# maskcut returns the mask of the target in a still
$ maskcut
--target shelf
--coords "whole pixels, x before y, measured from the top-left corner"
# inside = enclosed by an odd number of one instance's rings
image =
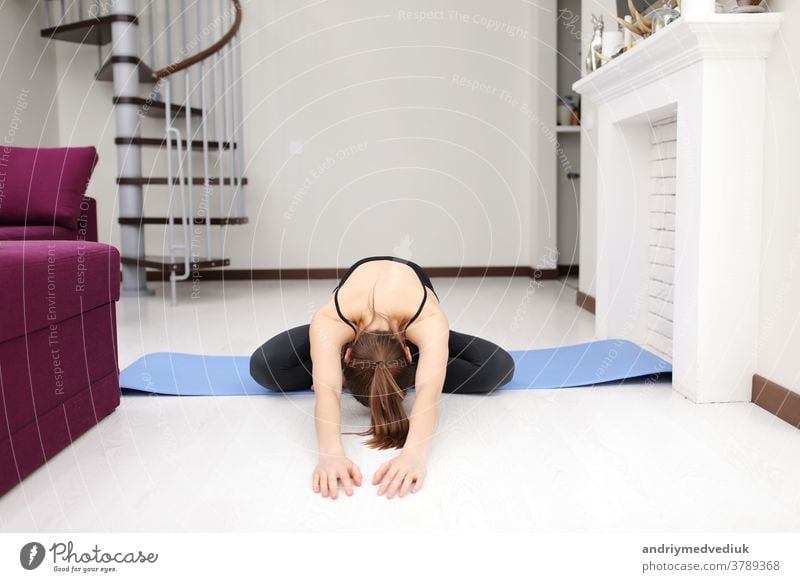
[[[166,140],[161,138],[131,137],[118,137],[114,139],[116,145],[135,145],[145,147],[149,147],[166,148]],[[204,141],[196,140],[192,140],[191,144],[193,150],[202,150]],[[207,141],[207,146],[209,150],[218,150],[220,146],[220,142],[216,141]],[[231,142],[222,142],[223,149],[228,150],[231,146]],[[185,149],[187,146],[187,140],[181,139],[181,147]],[[233,147],[236,148],[237,146],[234,142]],[[174,144],[176,140],[171,141]]]
[[[120,56],[111,56],[95,74],[95,79],[99,81],[109,81],[113,82],[113,65],[117,63],[128,63],[137,65],[138,77],[140,83],[154,83],[155,79],[152,76],[152,69],[136,57]]]
[[[122,225],[140,226],[143,225],[168,225],[169,221],[168,217],[120,217],[117,222]],[[208,219],[211,225],[240,225],[247,224],[249,219],[246,217],[212,217]],[[206,217],[195,216],[191,224],[198,226],[202,226],[206,224]],[[173,221],[175,225],[183,225],[183,217],[174,217]]]
[[[75,22],[67,23],[41,30],[41,36],[50,39],[84,44],[104,46],[112,41],[111,29],[114,22],[127,22],[137,25],[139,20],[134,15],[120,14],[113,14]]]
[[[557,125],[556,128],[557,133],[580,133],[581,127],[580,125],[575,126],[569,125],[570,126],[562,125]]]
[[[168,185],[170,180],[166,177],[117,177],[117,184],[122,185],[140,185],[144,186],[151,185]],[[226,186],[232,185],[247,185],[248,181],[247,178],[241,178],[241,182],[238,178],[223,178],[222,184]],[[201,177],[193,177],[190,184],[202,186],[205,184],[205,178]],[[220,179],[217,177],[211,177],[207,180],[210,186],[216,186],[220,185]],[[173,185],[180,185],[180,177],[173,177],[172,180]],[[189,179],[184,176],[183,181],[184,185],[189,185]]]
[[[165,118],[166,104],[164,101],[140,97],[131,97],[115,96],[113,99],[113,105],[135,105],[139,107],[138,115],[147,117],[160,118]],[[170,105],[170,111],[173,117],[183,117],[186,112],[186,108],[182,105],[174,103]],[[189,107],[192,116],[202,116],[203,112],[202,109],[195,107]]]

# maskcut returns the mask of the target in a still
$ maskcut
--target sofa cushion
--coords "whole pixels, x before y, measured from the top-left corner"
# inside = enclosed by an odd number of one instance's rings
[[[65,148],[37,148],[7,147],[0,149],[0,225],[56,225],[74,230],[80,212],[80,205],[98,158],[95,148],[90,146]]]
[[[68,240],[76,238],[76,231],[59,226],[0,226],[0,241],[21,240]]]
[[[116,248],[102,243],[83,241],[4,241],[0,242],[0,303],[0,342],[32,332],[109,302],[118,300],[120,287],[120,255]]]

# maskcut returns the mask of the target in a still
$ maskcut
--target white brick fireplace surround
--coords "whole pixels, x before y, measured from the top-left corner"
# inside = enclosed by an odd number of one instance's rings
[[[671,259],[671,326],[662,327],[661,333],[672,335],[673,388],[695,402],[750,401],[756,363],[765,129],[765,61],[783,15],[776,13],[754,14],[717,14],[685,11],[684,17],[639,43],[636,47],[574,84],[574,89],[597,107],[597,238],[596,335],[600,338],[625,338],[645,347],[665,338],[652,338],[654,272],[652,243],[653,205],[653,147],[660,142],[658,127],[667,119],[676,119],[674,170],[674,234],[668,238],[675,251],[658,251]]]

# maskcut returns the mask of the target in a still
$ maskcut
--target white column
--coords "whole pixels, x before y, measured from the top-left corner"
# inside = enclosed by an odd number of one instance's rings
[[[693,98],[687,100],[687,120],[678,119],[679,165],[689,169],[677,185],[679,194],[676,213],[676,282],[682,283],[675,289],[674,388],[696,402],[751,401],[751,384],[757,361],[762,200],[764,177],[765,61],[761,59],[708,59],[703,64],[703,83],[697,86]]]

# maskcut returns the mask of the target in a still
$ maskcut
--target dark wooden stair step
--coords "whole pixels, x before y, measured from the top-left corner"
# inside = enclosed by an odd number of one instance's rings
[[[169,221],[168,217],[129,217],[131,218],[120,217],[117,222],[122,225],[131,225],[135,226],[146,225],[168,225]],[[215,226],[226,225],[243,225],[248,223],[248,217],[210,217],[210,224]],[[207,218],[195,216],[193,220],[193,225],[205,225]],[[183,219],[179,217],[174,217],[174,224],[183,224]]]
[[[162,118],[165,116],[166,104],[164,101],[140,97],[121,97],[117,96],[113,98],[114,105],[123,104],[131,104],[139,106],[139,114],[148,117]],[[183,117],[185,114],[185,107],[181,105],[171,104],[171,112],[174,117]],[[191,107],[191,114],[194,116],[202,116],[202,108]]]
[[[169,181],[167,177],[139,177],[135,178],[131,177],[129,178],[117,178],[117,184],[122,185],[168,185]],[[191,180],[193,185],[204,186],[204,178],[200,177],[196,177]],[[209,178],[209,184],[213,186],[218,186],[220,182],[220,178]],[[223,185],[231,185],[231,178],[224,178]],[[180,179],[176,177],[171,180],[174,185],[179,185]],[[241,178],[241,185],[246,185],[248,182],[247,178]],[[184,178],[183,183],[188,185],[189,181],[188,178]],[[232,184],[236,185],[239,181],[234,179]]]
[[[113,65],[117,63],[131,63],[137,65],[139,81],[142,83],[155,83],[156,81],[152,75],[154,71],[137,57],[119,56],[111,56],[95,74],[95,79],[99,81],[113,81]]]
[[[112,41],[111,30],[112,22],[130,22],[138,25],[138,19],[133,15],[107,15],[101,17],[63,24],[41,30],[41,36],[55,40],[93,45],[104,45]]]
[[[120,257],[123,264],[152,269],[164,272],[174,272],[179,275],[184,275],[184,261],[177,258],[174,262],[167,256],[162,256],[148,255],[142,258],[132,257]],[[202,258],[192,261],[190,256],[190,271],[199,270],[220,268],[230,265],[230,259],[222,258],[211,258],[213,259]]]
[[[128,144],[146,147],[153,147],[166,148],[166,140],[161,138],[147,138],[141,137],[131,138],[119,137],[115,139],[115,145],[124,145]],[[192,140],[192,149],[199,150],[203,150],[203,142],[200,140]],[[218,150],[220,145],[219,141],[209,141],[208,146],[210,150]],[[223,149],[228,150],[231,146],[231,142],[222,142]],[[187,140],[181,140],[181,147],[185,149],[187,144]],[[233,146],[235,150],[237,146],[234,142]],[[175,144],[173,139],[173,148]]]

